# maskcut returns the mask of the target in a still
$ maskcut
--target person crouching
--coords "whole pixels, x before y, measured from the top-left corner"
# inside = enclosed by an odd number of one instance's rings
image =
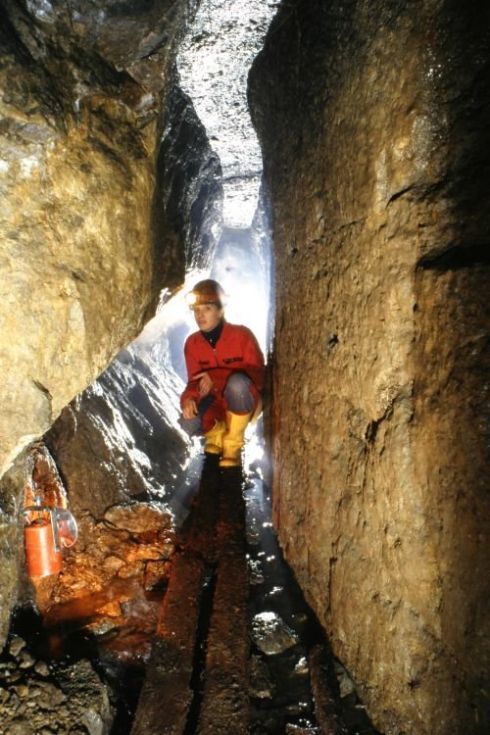
[[[196,284],[189,295],[189,299],[199,331],[190,335],[185,342],[184,351],[188,377],[188,382],[181,398],[182,416],[181,425],[189,435],[205,434],[205,454],[220,455],[219,464],[222,468],[237,467],[241,465],[241,455],[246,427],[254,415],[259,413],[264,382],[264,358],[256,339],[251,330],[244,326],[229,324],[224,317],[223,299],[224,293],[219,283],[212,279],[205,279]]]

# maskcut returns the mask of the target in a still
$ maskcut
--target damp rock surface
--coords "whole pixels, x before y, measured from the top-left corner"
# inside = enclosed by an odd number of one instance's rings
[[[133,3],[120,8],[82,1],[76,6],[5,2],[0,13],[0,84],[1,88],[0,175],[1,293],[2,297],[0,371],[2,378],[2,417],[0,427],[0,473],[31,438],[42,434],[71,399],[102,371],[121,347],[136,336],[163,285],[176,285],[183,276],[184,258],[175,239],[165,242],[165,231],[153,232],[152,217],[156,154],[166,97],[173,84],[172,68],[174,45],[184,24],[187,2]]]
[[[264,611],[254,616],[252,623],[252,637],[254,642],[261,651],[267,655],[276,655],[281,653],[292,647],[298,642],[298,638],[294,631],[290,629],[280,617],[276,613],[269,611]]]
[[[202,0],[180,46],[177,59],[179,76],[182,87],[192,99],[197,112],[208,133],[213,148],[219,156],[223,172],[224,206],[223,214],[225,223],[228,227],[240,229],[250,227],[257,207],[262,166],[260,148],[250,122],[246,93],[247,76],[252,61],[261,47],[268,26],[278,4],[270,0]]]
[[[206,270],[213,257],[218,237],[221,231],[223,190],[221,163],[189,97],[176,84],[169,95],[167,115],[157,162],[158,177],[155,198],[157,205],[155,209],[154,226],[160,229],[159,222],[166,231],[166,240],[174,238],[185,255],[186,271],[196,268]]]
[[[181,384],[172,369],[166,351],[167,343],[163,342],[160,353],[156,360],[147,354],[142,356],[131,348],[124,350],[94,383],[67,406],[46,436],[46,440],[70,489],[70,502],[74,513],[87,512],[99,520],[109,507],[125,502],[135,497],[165,499],[182,480],[184,469],[188,461],[189,451],[185,438],[174,428],[179,414],[178,400]]]
[[[0,466],[24,444],[54,424],[47,440],[69,489],[69,505],[76,515],[87,510],[99,520],[108,507],[136,497],[166,499],[182,484],[190,447],[177,426],[181,379],[185,325],[175,324],[170,334],[151,326],[141,335],[136,348],[119,349],[135,336],[155,306],[162,287],[164,299],[184,277],[184,266],[207,268],[221,228],[221,167],[188,98],[176,88],[173,67],[175,45],[194,3],[178,2],[118,4],[78,3],[76,8],[29,2],[26,11],[6,2],[1,28],[5,83],[4,103],[21,109],[41,110],[29,135],[41,136],[28,166],[26,142],[6,124],[0,132],[1,185],[0,228],[10,270],[1,279],[8,293],[2,325],[0,371],[6,370],[4,411],[0,423]],[[21,526],[18,515],[25,483],[22,455],[0,483],[1,519],[0,641],[4,638],[22,564]],[[15,78],[24,95],[9,90]],[[148,578],[160,575],[155,564]],[[49,135],[61,142],[53,149]],[[98,380],[79,393],[98,374]],[[118,356],[101,375],[114,354]]]
[[[104,523],[110,527],[128,531],[132,534],[143,534],[147,532],[151,533],[159,530],[163,531],[172,526],[172,519],[170,515],[165,513],[158,505],[138,502],[124,506],[115,506],[108,509],[104,515]]]
[[[296,0],[283,4],[251,73],[249,99],[263,149],[265,180],[270,193],[276,257],[276,322],[272,424],[275,468],[274,515],[283,549],[306,596],[330,636],[334,652],[347,668],[378,728],[386,734],[457,735],[464,732],[482,735],[490,728],[490,713],[484,682],[489,680],[488,478],[490,342],[488,227],[489,103],[490,53],[488,8],[483,2],[463,8],[460,3],[429,0],[423,3]]]

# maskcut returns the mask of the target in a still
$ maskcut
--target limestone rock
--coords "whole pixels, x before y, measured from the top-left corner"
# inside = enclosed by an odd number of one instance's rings
[[[11,656],[12,656],[16,659],[22,650],[26,645],[26,641],[19,636],[14,636],[9,643],[8,649]]]
[[[111,365],[97,381],[66,408],[46,436],[46,440],[66,481],[71,507],[75,515],[88,510],[95,518],[101,518],[111,506],[126,502],[133,497],[169,499],[172,491],[182,480],[182,474],[188,460],[188,446],[184,438],[174,427],[179,408],[177,403],[179,388],[170,390],[162,375],[163,370],[150,359],[146,361],[133,351],[125,350],[123,355]],[[125,513],[129,523],[131,512],[118,509],[115,515]]]
[[[50,670],[47,664],[43,661],[39,661],[35,663],[34,669],[36,673],[37,674],[42,677],[48,677],[50,674]]]
[[[178,428],[179,407],[178,398],[183,388],[181,375],[183,356],[177,335],[182,325],[176,322],[172,330],[159,327],[158,314],[133,344],[122,351],[95,383],[80,395],[67,407],[46,437],[69,487],[70,501],[74,510],[88,510],[99,519],[109,506],[140,496],[169,499],[180,486],[189,456],[188,443]],[[174,244],[172,249],[184,253],[188,268],[205,268],[213,256],[221,221],[220,207],[222,195],[220,181],[221,169],[189,100],[174,88],[169,96],[169,108],[157,164],[154,224],[157,231],[163,231]]]
[[[134,534],[143,534],[150,531],[150,533],[171,527],[171,518],[169,518],[169,514],[155,504],[141,503],[134,503],[126,506],[115,506],[108,509],[104,515],[104,522],[117,528],[127,530]]]
[[[416,6],[404,2],[295,0],[283,4],[250,76],[251,111],[263,146],[265,182],[270,192],[275,245],[277,301],[272,424],[275,455],[274,513],[282,546],[304,592],[330,636],[335,655],[347,665],[376,724],[385,734],[454,735],[465,732],[481,735],[490,729],[490,710],[481,683],[489,679],[488,468],[490,345],[488,239],[490,208],[487,173],[490,149],[488,8],[429,0]]]
[[[162,285],[175,285],[182,279],[184,259],[175,239],[164,245],[165,231],[153,232],[152,215],[158,135],[158,115],[173,84],[171,65],[178,28],[182,27],[186,2],[133,5],[121,13],[100,3],[80,2],[75,8],[38,2],[28,3],[26,10],[14,2],[5,2],[0,25],[0,86],[3,92],[0,102],[0,212],[2,301],[0,367],[3,388],[0,433],[0,473],[31,438],[45,432],[64,406],[97,376],[119,349],[137,334]],[[147,60],[155,49],[157,55]]]
[[[267,655],[277,655],[296,645],[299,639],[296,633],[290,629],[277,613],[266,611],[255,615],[252,622],[252,636],[255,643],[261,651]]]

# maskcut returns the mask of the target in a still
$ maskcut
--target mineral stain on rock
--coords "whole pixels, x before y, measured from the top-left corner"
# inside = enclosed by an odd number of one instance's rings
[[[391,735],[403,732],[432,735],[483,734],[490,726],[490,712],[484,681],[488,680],[488,552],[488,503],[481,479],[488,474],[488,394],[481,389],[489,380],[488,247],[488,187],[490,38],[488,6],[431,1],[420,6],[399,2],[298,2],[283,3],[251,72],[249,100],[263,150],[265,180],[271,199],[276,265],[276,325],[273,384],[274,514],[285,556],[332,642],[333,650],[354,677],[377,727]]]

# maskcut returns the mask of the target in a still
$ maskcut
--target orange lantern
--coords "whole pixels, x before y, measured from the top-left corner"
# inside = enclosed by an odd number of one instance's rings
[[[24,530],[24,536],[27,571],[30,577],[43,577],[59,573],[62,563],[61,550],[55,512],[46,506],[31,506],[25,509],[26,524]]]

